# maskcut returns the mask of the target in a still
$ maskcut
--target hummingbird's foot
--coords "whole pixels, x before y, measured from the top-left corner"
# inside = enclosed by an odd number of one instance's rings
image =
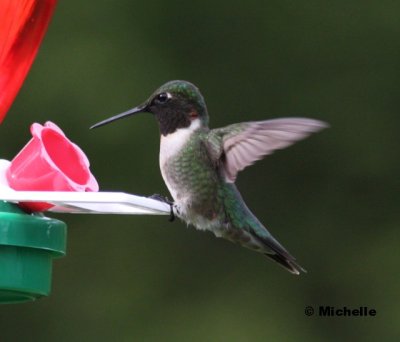
[[[160,201],[169,205],[170,207],[170,213],[169,222],[173,222],[175,220],[174,207],[174,203],[167,197],[163,196],[159,194],[154,194],[150,196],[149,197],[149,198]]]

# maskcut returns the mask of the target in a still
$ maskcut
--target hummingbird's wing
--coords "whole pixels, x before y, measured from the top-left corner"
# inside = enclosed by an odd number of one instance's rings
[[[313,133],[329,126],[321,121],[305,118],[283,118],[263,121],[239,123],[228,126],[223,128],[211,130],[208,139],[211,154],[214,158],[218,157],[223,163],[227,182],[233,183],[237,177],[237,173],[246,167],[252,164],[266,155],[273,153],[276,149],[282,149],[289,146],[295,142],[304,138]]]

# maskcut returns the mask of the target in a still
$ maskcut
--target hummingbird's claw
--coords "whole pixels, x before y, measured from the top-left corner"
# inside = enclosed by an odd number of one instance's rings
[[[170,204],[170,213],[169,222],[173,222],[175,219],[175,215],[173,210],[173,206],[174,205]]]
[[[173,222],[175,220],[175,216],[173,208],[173,201],[172,201],[167,197],[163,196],[159,194],[154,194],[150,196],[149,197],[149,198],[160,201],[169,205],[170,207],[170,213],[169,222]]]

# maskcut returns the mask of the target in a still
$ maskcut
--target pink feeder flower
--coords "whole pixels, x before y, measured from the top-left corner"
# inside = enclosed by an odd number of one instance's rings
[[[75,144],[70,141],[59,127],[51,122],[46,122],[44,126],[37,123],[31,124],[31,133],[33,137],[12,161],[6,173],[7,180],[11,188],[15,190],[32,191],[98,191],[99,187],[96,180],[89,170],[90,165],[88,159],[83,151]],[[53,205],[46,203],[33,203],[24,203],[22,206],[30,211],[43,211],[49,209]]]
[[[2,122],[7,112],[19,90],[30,68],[47,28],[57,0],[0,0],[0,123]]]

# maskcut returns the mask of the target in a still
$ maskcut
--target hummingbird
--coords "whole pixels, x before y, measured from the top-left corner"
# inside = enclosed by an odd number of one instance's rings
[[[297,275],[307,271],[297,263],[295,258],[280,244],[249,209],[235,185],[235,181],[239,172],[256,161],[278,149],[282,149],[326,127],[326,123],[318,120],[306,118],[280,118],[262,121],[254,121],[232,124],[222,128],[209,129],[209,117],[205,101],[198,88],[190,82],[178,80],[165,83],[159,88],[142,104],[122,113],[102,121],[89,128],[96,128],[129,116],[144,112],[153,114],[159,124],[160,140],[159,164],[163,179],[173,199],[169,204],[173,213],[188,224],[195,226],[198,230],[211,231],[216,236],[235,242],[251,250],[264,254],[292,273]]]

